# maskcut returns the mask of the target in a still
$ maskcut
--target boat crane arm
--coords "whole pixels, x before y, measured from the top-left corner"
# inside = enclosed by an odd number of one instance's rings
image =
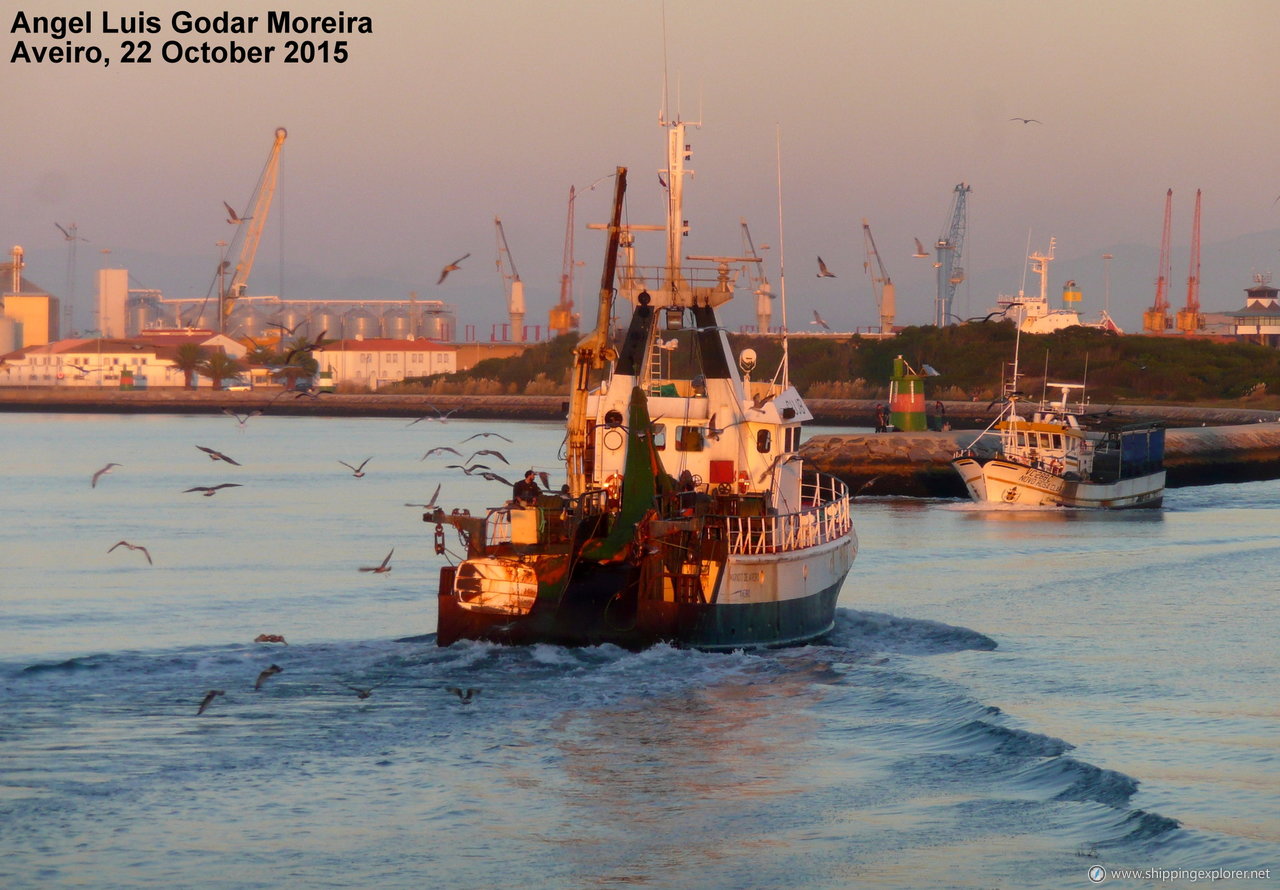
[[[599,294],[596,328],[582,339],[576,348],[568,425],[567,472],[571,497],[579,497],[586,489],[585,462],[587,444],[586,429],[586,408],[592,371],[603,367],[617,355],[609,337],[614,297],[614,283],[621,229],[621,210],[626,188],[627,168],[619,166],[616,171],[615,191]]]

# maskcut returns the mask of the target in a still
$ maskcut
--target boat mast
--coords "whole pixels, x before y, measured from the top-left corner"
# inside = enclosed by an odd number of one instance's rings
[[[789,386],[789,336],[787,324],[785,276],[785,241],[783,225],[781,150],[780,123],[775,130],[776,155],[777,204],[778,208],[780,309],[781,313],[782,378],[781,383],[783,390]]]
[[[580,341],[575,351],[574,380],[568,423],[568,445],[566,454],[567,474],[571,497],[579,497],[586,489],[585,459],[587,446],[586,409],[592,371],[602,368],[617,355],[611,341],[610,332],[614,295],[614,282],[620,238],[622,204],[625,193],[627,168],[619,166],[617,170],[611,221],[608,228],[607,246],[599,293],[596,328]]]

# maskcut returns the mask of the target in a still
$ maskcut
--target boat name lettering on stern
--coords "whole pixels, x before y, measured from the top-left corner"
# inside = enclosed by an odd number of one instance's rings
[[[259,15],[239,16],[225,11],[211,15],[197,15],[181,10],[165,18],[143,12],[133,15],[114,14],[102,9],[97,16],[88,10],[82,14],[53,16],[28,14],[25,10],[17,10],[10,24],[9,33],[37,38],[16,40],[10,55],[10,63],[94,64],[109,67],[113,58],[123,64],[145,64],[153,62],[205,64],[262,64],[274,62],[309,64],[345,63],[350,57],[349,39],[289,39],[281,44],[198,40],[206,35],[294,35],[326,37],[330,35],[366,35],[374,33],[372,16],[347,14],[303,16],[280,10],[268,11],[264,19]],[[77,42],[69,38],[73,35],[163,35],[166,31],[190,40],[121,39],[116,43]]]
[[[1051,491],[1060,491],[1062,487],[1062,480],[1048,473],[1039,470],[1031,469],[1018,478],[1019,484],[1030,485]]]

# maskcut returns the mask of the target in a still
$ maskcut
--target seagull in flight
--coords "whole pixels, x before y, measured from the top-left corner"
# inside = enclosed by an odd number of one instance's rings
[[[514,441],[499,433],[491,432],[482,432],[471,435],[462,441],[464,443],[478,437],[486,437],[495,436],[502,439],[510,444]]]
[[[281,331],[281,337],[287,335],[292,337],[295,333],[306,321],[297,323],[292,327],[288,327],[284,324],[280,322],[269,322],[267,326],[279,328]]]
[[[197,445],[196,447],[207,454],[213,462],[220,460],[236,466],[242,466],[235,460],[217,450],[203,446]]]
[[[817,310],[813,310],[814,319],[810,321],[810,324],[819,326],[826,331],[830,331],[831,329],[827,322],[822,317]]]
[[[467,460],[468,465],[476,456],[485,455],[491,455],[501,460],[505,464],[509,464],[509,462],[501,452],[490,449],[482,449],[477,451],[475,451]]]
[[[820,256],[817,257],[819,269],[818,273],[816,273],[816,277],[833,278],[838,277],[830,271]]]
[[[96,488],[96,485],[100,477],[111,472],[113,468],[121,466],[121,464],[110,462],[92,475],[91,480],[91,488]]]
[[[463,705],[470,704],[476,696],[480,694],[481,690],[477,688],[468,688],[464,689],[454,686],[446,686],[445,691],[455,694]]]
[[[449,417],[459,409],[455,408],[446,412],[442,412],[434,406],[429,406],[435,412],[435,416],[429,415],[425,415],[417,418],[405,426],[408,427],[422,421],[438,421],[442,423],[446,423]]]
[[[450,271],[456,271],[460,270],[459,264],[470,256],[470,252],[443,267],[437,285],[442,284]]]
[[[441,453],[449,452],[461,457],[460,452],[456,449],[449,446],[437,446],[427,451],[420,460],[420,462],[433,455]]]
[[[146,547],[139,545],[134,545],[124,540],[121,540],[108,549],[108,554],[123,545],[130,550],[141,551],[146,558],[149,564],[153,565],[152,559]]]
[[[254,686],[255,691],[260,690],[264,683],[272,676],[281,672],[283,669],[277,665],[273,664],[260,672]]]
[[[487,471],[480,473],[481,477],[489,481],[496,481],[508,486],[512,486],[513,483],[496,473]]]
[[[197,711],[197,716],[201,715],[210,705],[216,697],[225,695],[225,690],[213,689],[206,693],[201,702]]]
[[[1010,122],[1016,121],[1021,122],[1025,124],[1035,123],[1042,124],[1042,121],[1036,119],[1032,119],[1019,117],[1014,117],[1009,119]]]
[[[913,255],[914,258],[928,258],[929,255],[926,251],[922,243],[918,238],[914,238],[916,251]]]
[[[380,565],[376,566],[359,567],[359,572],[384,573],[391,571],[390,561],[391,557],[394,552],[394,546],[384,559]]]
[[[716,415],[714,412],[709,419],[706,432],[708,437],[714,440],[718,441],[720,435],[724,432],[724,428],[718,428],[716,425]]]
[[[243,415],[234,411],[230,408],[223,408],[223,413],[234,418],[238,423],[239,427],[243,428],[249,419],[255,416],[261,415],[263,412],[259,409],[254,409],[244,413]]]
[[[446,468],[459,469],[465,474],[469,476],[476,472],[483,470],[490,470],[490,466],[479,464],[470,464],[466,466],[460,465],[446,465]]]
[[[197,492],[202,492],[204,497],[212,497],[218,490],[230,487],[241,487],[240,483],[223,483],[218,485],[208,487],[202,486],[198,486],[187,489],[182,493]]]
[[[233,225],[237,225],[245,221],[252,219],[252,217],[240,217],[230,204],[224,201],[224,206],[228,214],[227,222]]]
[[[344,682],[341,683],[344,687],[351,690],[356,693],[357,698],[363,700],[369,698],[374,690],[387,682],[389,678],[384,678],[378,682],[368,687],[359,687],[353,686]]]
[[[353,476],[357,478],[363,477],[365,474],[363,470],[364,466],[371,460],[371,457],[366,459],[357,467],[340,460],[338,462],[349,469],[353,470]]]
[[[434,492],[426,504],[415,504],[407,503],[403,506],[419,507],[428,510],[433,508],[436,506],[436,502],[441,490],[442,484],[438,484]]]
[[[88,243],[88,239],[79,236],[71,232],[56,222],[54,224],[64,236],[64,240],[69,241],[83,241]],[[76,225],[73,221],[72,225],[73,229]]]

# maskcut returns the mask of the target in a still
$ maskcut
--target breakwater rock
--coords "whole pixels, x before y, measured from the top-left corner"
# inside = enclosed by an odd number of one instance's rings
[[[978,432],[970,430],[938,432],[901,432],[878,434],[815,435],[802,445],[801,454],[814,468],[844,480],[853,492],[864,495],[899,495],[921,497],[967,497],[964,486],[949,464],[954,451],[970,446]],[[1178,428],[1166,430],[1166,455],[1167,485],[1171,487],[1280,478],[1280,421],[1227,426]],[[985,437],[972,446],[980,455],[993,453],[995,445],[993,437]]]

